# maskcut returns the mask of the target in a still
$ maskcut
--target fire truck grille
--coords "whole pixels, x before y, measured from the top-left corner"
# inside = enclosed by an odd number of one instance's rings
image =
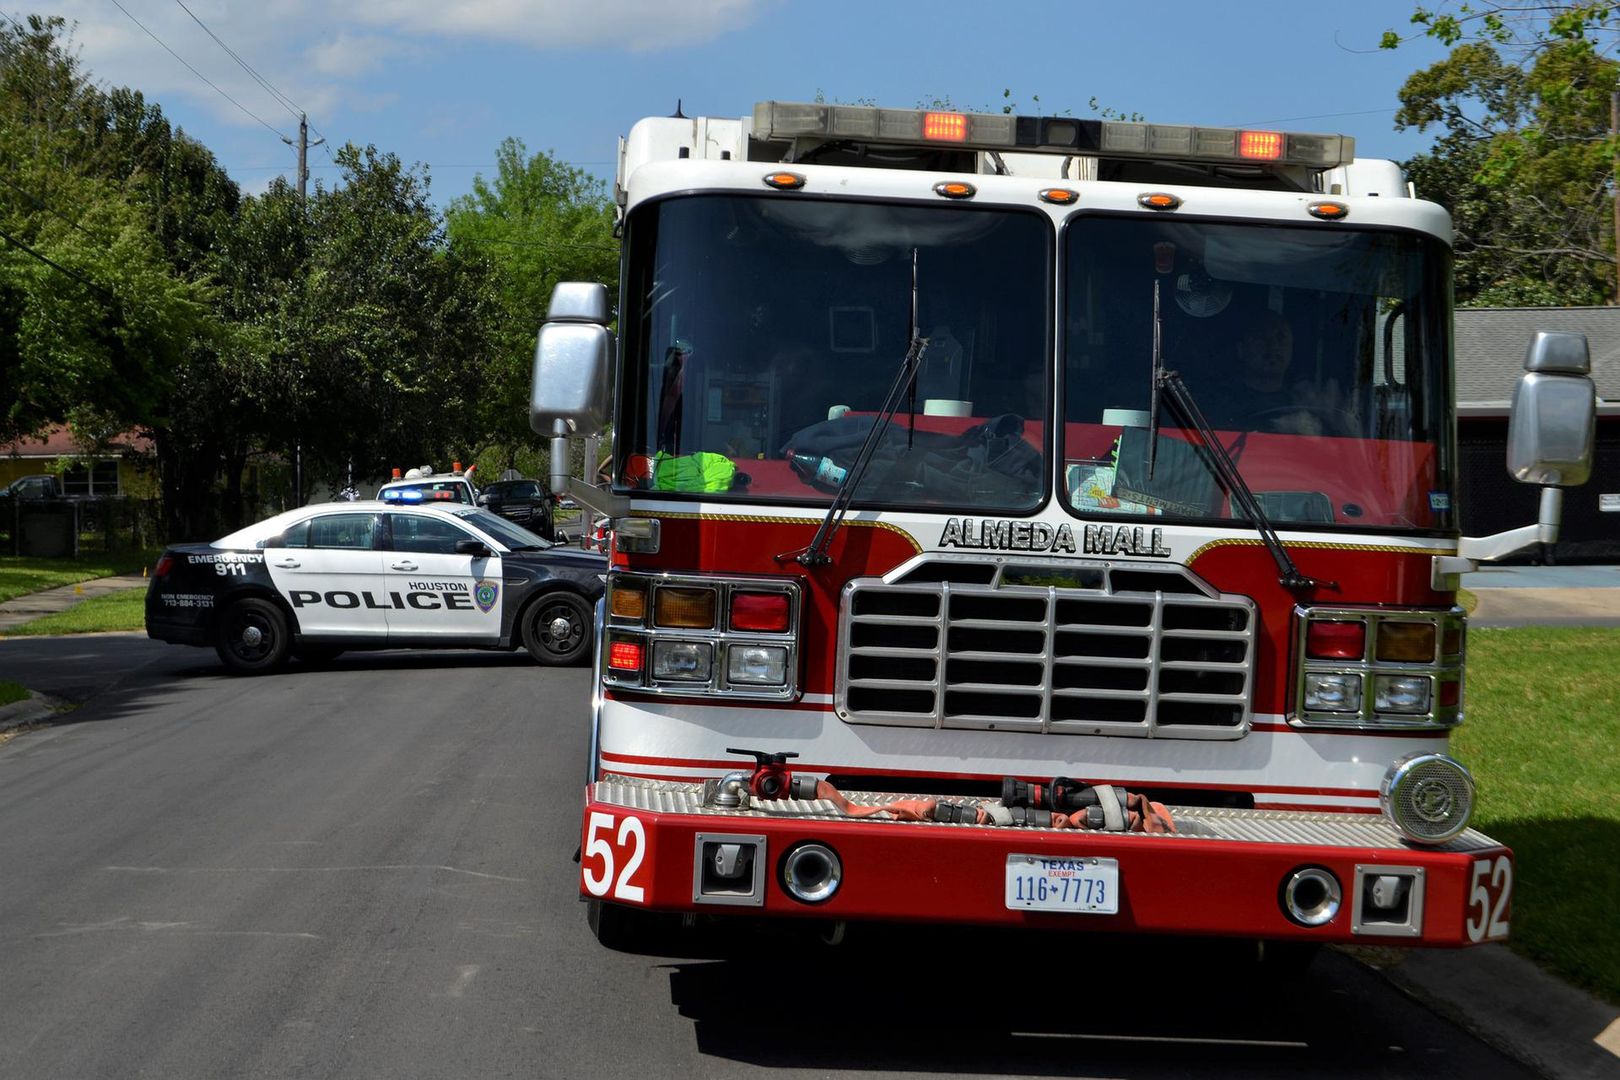
[[[840,624],[840,668],[835,706],[844,721],[864,724],[1076,734],[1220,739],[1241,737],[1249,728],[1257,620],[1253,603],[1245,597],[1219,594],[1179,566],[1149,575],[1134,568],[1116,574],[1100,565],[1092,576],[1066,575],[1094,587],[1024,584],[1041,576],[1004,574],[997,567],[989,582],[960,574],[901,574],[895,580],[859,579],[846,586]]]

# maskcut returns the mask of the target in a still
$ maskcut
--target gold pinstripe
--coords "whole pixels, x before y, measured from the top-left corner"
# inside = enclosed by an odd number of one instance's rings
[[[632,510],[632,516],[728,522],[786,525],[819,526],[822,519],[801,519],[756,515],[718,514],[704,514],[684,512],[670,512],[650,510]],[[911,545],[916,553],[921,553],[924,549],[911,534],[892,523],[884,521],[844,520],[839,527],[867,527],[881,529],[895,533]]]
[[[1455,549],[1433,549],[1371,544],[1352,544],[1324,541],[1291,541],[1281,541],[1284,548],[1299,548],[1304,549],[1444,556],[1456,555]],[[1222,538],[1205,543],[1195,550],[1186,561],[1189,566],[1200,556],[1210,549],[1226,546],[1264,546],[1264,541],[1257,538]]]

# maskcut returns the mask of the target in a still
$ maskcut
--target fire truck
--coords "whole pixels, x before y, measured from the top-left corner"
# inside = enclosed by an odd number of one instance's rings
[[[616,190],[623,255],[618,311],[601,284],[558,285],[536,351],[530,421],[566,463],[568,439],[613,431],[611,482],[552,481],[612,522],[612,566],[599,618],[578,876],[592,929],[608,947],[670,948],[661,928],[698,917],[952,924],[1240,937],[1291,948],[1330,942],[1466,946],[1509,934],[1514,880],[1512,852],[1470,826],[1475,783],[1447,745],[1465,715],[1466,615],[1455,601],[1460,572],[1557,535],[1562,492],[1589,472],[1595,401],[1584,337],[1537,334],[1515,398],[1507,468],[1541,490],[1539,520],[1495,537],[1458,535],[1449,217],[1415,195],[1393,162],[1358,159],[1345,135],[765,101],[740,118],[645,118],[620,141]]]

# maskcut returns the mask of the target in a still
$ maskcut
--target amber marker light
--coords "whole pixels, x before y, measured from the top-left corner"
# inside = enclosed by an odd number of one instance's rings
[[[1039,191],[1039,198],[1046,202],[1061,205],[1069,205],[1078,201],[1079,193],[1073,189],[1061,188],[1049,188]]]
[[[1348,207],[1343,203],[1321,201],[1308,204],[1307,209],[1312,216],[1325,220],[1341,220],[1347,217],[1349,212]]]
[[[1383,662],[1430,663],[1434,662],[1436,641],[1436,628],[1433,622],[1408,622],[1386,621],[1379,624],[1374,651],[1377,660]]]
[[[1150,209],[1164,211],[1178,209],[1182,204],[1182,200],[1177,196],[1169,193],[1159,192],[1141,194],[1137,200],[1140,206]]]
[[[1261,160],[1275,160],[1282,157],[1284,145],[1284,134],[1277,132],[1244,130],[1239,134],[1239,157]]]
[[[659,627],[668,627],[688,629],[711,629],[715,626],[716,606],[716,593],[711,589],[663,587],[656,590],[654,596],[654,624]]]
[[[768,173],[763,179],[765,185],[781,190],[797,190],[803,188],[806,182],[805,177],[796,173],[784,171]]]
[[[933,190],[940,196],[951,199],[970,199],[977,193],[974,185],[964,182],[942,182],[935,184]]]
[[[963,114],[939,112],[927,112],[923,120],[923,137],[928,140],[962,143],[967,141],[967,117]]]
[[[641,622],[646,616],[646,589],[642,586],[617,582],[613,585],[610,595],[610,611],[613,618]]]

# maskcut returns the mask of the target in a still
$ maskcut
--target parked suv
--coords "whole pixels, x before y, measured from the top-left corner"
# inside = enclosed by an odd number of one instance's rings
[[[492,483],[481,489],[478,502],[491,512],[523,526],[549,540],[556,540],[550,494],[542,483],[536,480],[509,480]]]

